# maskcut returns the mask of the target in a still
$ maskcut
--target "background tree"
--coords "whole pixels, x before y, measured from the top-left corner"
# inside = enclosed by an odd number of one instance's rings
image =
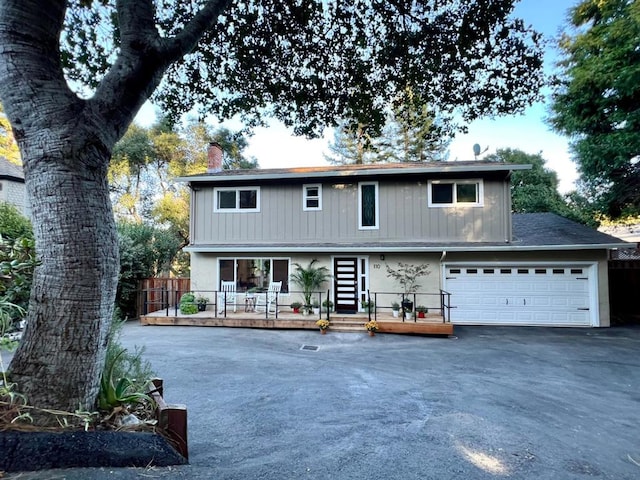
[[[559,62],[560,72],[554,83],[551,123],[556,130],[571,137],[571,147],[585,185],[607,213],[613,217],[640,212],[640,78],[640,2],[624,0],[583,0],[570,11],[569,26],[559,43],[564,58]]]
[[[451,130],[437,124],[435,114],[421,96],[415,93],[411,87],[407,87],[393,103],[380,141],[379,158],[388,162],[421,162],[442,161],[446,160],[448,147],[450,143],[447,132]]]
[[[43,263],[36,269],[29,308],[27,329],[10,366],[12,379],[35,405],[65,410],[90,409],[95,402],[114,303],[118,274],[118,244],[106,177],[112,150],[144,102],[151,96],[174,118],[196,105],[200,111],[226,119],[238,114],[252,126],[270,115],[293,127],[296,134],[317,134],[340,118],[353,118],[365,124],[382,125],[385,107],[409,82],[436,109],[467,122],[482,115],[519,112],[539,97],[541,58],[540,35],[510,17],[514,1],[369,1],[272,0],[239,2],[204,0],[185,2],[170,0],[0,0],[0,99],[11,122],[22,155],[38,253]],[[69,87],[71,82],[90,95],[80,96]]]
[[[532,170],[518,170],[513,172],[511,176],[511,189],[512,211],[518,213],[552,212],[579,222],[594,225],[594,220],[589,211],[582,210],[576,201],[569,201],[559,193],[558,188],[559,183],[556,172],[545,167],[546,162],[541,153],[535,154],[529,154],[517,149],[499,149],[493,154],[487,155],[484,160],[520,164],[532,164]],[[578,200],[575,192],[571,198]]]
[[[15,206],[6,202],[0,202],[0,299],[19,306],[26,310],[30,293],[34,269],[37,263],[33,233],[31,223]],[[21,313],[21,309],[14,309],[10,312],[16,315]]]
[[[0,157],[3,157],[15,164],[20,165],[21,161],[19,149],[12,132],[10,123],[4,112],[2,105],[0,103]]]
[[[334,141],[327,146],[331,153],[323,155],[326,161],[335,165],[358,165],[362,164],[375,163],[380,160],[377,147],[377,137],[373,137],[366,125],[355,122],[344,122],[334,129]]]
[[[137,293],[139,282],[143,279],[152,277],[168,271],[172,268],[176,256],[182,245],[182,239],[172,231],[137,222],[125,222],[118,222],[118,235],[120,254],[120,269],[116,300],[116,304],[122,317],[135,317]]]

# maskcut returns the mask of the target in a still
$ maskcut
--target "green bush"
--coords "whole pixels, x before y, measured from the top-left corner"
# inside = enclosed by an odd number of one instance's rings
[[[182,295],[180,301],[180,305],[179,307],[182,314],[188,315],[197,313],[198,310],[195,301],[195,295],[192,293],[186,293]]]

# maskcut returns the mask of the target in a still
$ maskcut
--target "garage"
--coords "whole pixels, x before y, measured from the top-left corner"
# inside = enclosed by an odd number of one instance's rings
[[[451,321],[456,324],[557,326],[596,326],[598,317],[596,295],[597,268],[595,264],[507,264],[503,265],[487,264],[445,264],[444,290],[451,292]]]

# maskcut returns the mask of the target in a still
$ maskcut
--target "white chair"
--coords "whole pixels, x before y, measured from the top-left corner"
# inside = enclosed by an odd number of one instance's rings
[[[218,294],[218,313],[221,313],[225,311],[225,305],[233,305],[234,314],[237,310],[236,293],[236,283],[233,281],[221,281],[221,288]]]
[[[269,313],[276,313],[276,300],[277,296],[281,290],[282,286],[282,281],[277,282],[271,282],[266,293],[258,293],[256,302],[255,311],[258,312],[265,312],[265,310]]]

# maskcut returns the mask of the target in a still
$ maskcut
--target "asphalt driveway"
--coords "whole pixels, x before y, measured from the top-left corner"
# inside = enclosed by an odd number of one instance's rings
[[[67,478],[306,479],[544,479],[563,480],[591,478],[624,480],[640,478],[640,328],[568,329],[505,327],[457,327],[455,339],[359,333],[257,330],[217,328],[140,326],[130,322],[123,331],[124,346],[145,345],[147,357],[165,382],[165,400],[188,405],[190,466],[141,469],[80,469],[23,474],[18,478]],[[319,347],[315,350],[302,349],[303,345]]]

